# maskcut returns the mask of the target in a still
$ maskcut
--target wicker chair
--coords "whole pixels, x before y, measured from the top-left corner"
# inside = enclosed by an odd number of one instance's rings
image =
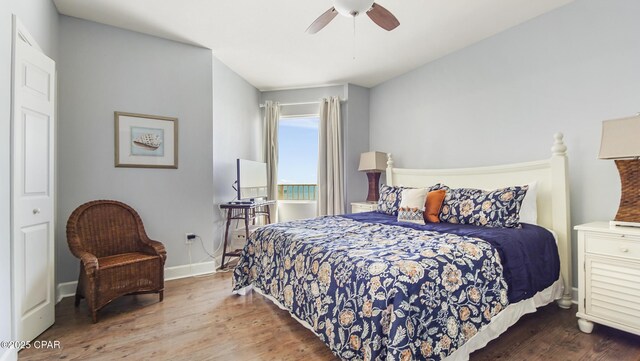
[[[149,239],[145,231],[141,218],[134,209],[123,203],[111,200],[99,200],[86,203],[78,207],[71,215],[67,223],[67,242],[72,253],[81,260],[79,277],[75,299],[75,307],[79,305],[81,298],[86,298],[93,322],[97,323],[97,312],[113,300],[123,295],[147,293],[159,293],[159,301],[163,301],[164,279],[164,266],[166,258],[166,252],[163,244]]]

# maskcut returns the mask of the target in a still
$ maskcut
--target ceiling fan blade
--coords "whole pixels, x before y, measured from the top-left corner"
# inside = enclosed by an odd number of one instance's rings
[[[388,31],[395,29],[400,23],[396,17],[389,11],[387,9],[376,3],[374,3],[371,8],[367,11],[367,15],[371,18],[371,20],[379,26]]]
[[[322,29],[338,15],[338,13],[334,7],[332,7],[320,16],[307,28],[306,32],[309,34],[314,34]]]

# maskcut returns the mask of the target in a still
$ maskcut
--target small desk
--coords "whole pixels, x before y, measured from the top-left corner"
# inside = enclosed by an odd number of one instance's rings
[[[270,212],[270,205],[274,205],[276,201],[262,201],[262,202],[239,204],[240,203],[228,203],[220,204],[220,209],[227,209],[227,214],[222,257],[220,269],[225,269],[225,257],[239,257],[241,253],[240,248],[232,251],[227,251],[227,247],[229,242],[228,234],[230,225],[233,220],[244,220],[246,236],[247,241],[249,238],[249,221],[251,220],[252,224],[255,225],[255,221],[257,216],[266,217],[266,224],[271,223]]]

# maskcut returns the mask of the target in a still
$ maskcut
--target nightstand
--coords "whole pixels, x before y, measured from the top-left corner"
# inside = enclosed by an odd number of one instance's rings
[[[352,202],[351,205],[351,213],[358,213],[374,211],[377,209],[377,202]]]
[[[631,227],[620,227],[610,228],[609,222],[595,222],[574,227],[578,232],[578,283],[579,293],[578,302],[579,310],[577,314],[579,327],[582,332],[591,333],[594,322],[632,333],[640,335],[640,229]]]

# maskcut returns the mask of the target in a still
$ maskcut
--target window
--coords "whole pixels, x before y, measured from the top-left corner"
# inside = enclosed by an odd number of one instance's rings
[[[304,117],[284,117],[280,119],[278,133],[279,150],[278,171],[278,200],[316,200],[317,188],[318,135],[319,125],[319,116],[306,116]]]

